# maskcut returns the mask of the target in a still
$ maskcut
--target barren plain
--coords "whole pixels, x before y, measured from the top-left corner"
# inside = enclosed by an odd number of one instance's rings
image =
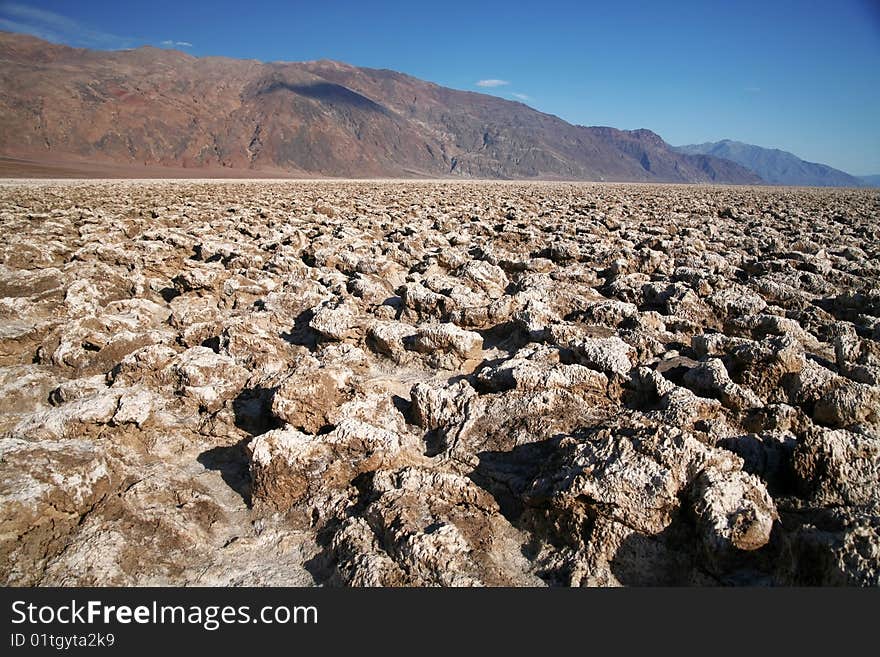
[[[742,584],[880,585],[880,199],[876,191],[552,183],[98,181],[31,182],[0,184],[0,576],[6,585],[693,585]]]

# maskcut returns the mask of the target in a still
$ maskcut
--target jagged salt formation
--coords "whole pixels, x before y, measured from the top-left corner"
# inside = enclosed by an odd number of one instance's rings
[[[344,183],[181,183],[19,183],[0,186],[0,421],[0,568],[6,584],[307,584],[377,585],[879,584],[880,573],[880,202],[873,192],[554,184]]]

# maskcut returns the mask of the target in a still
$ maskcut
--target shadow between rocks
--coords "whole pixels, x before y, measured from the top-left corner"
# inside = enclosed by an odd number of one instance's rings
[[[247,451],[247,445],[251,439],[246,438],[233,445],[216,447],[203,452],[197,457],[197,461],[208,470],[218,471],[226,484],[241,496],[246,505],[250,508],[252,503],[251,492],[250,460]]]
[[[294,325],[291,330],[280,334],[280,337],[290,344],[307,347],[311,351],[315,351],[319,340],[318,333],[311,328],[310,322],[314,316],[312,309],[308,309],[301,312],[294,320]]]
[[[523,496],[531,484],[539,474],[542,467],[557,448],[563,436],[557,435],[541,441],[519,445],[508,451],[484,451],[477,454],[478,464],[468,476],[472,481],[491,495],[499,505],[502,514],[509,521],[516,526],[524,510]]]
[[[249,436],[230,446],[220,446],[204,451],[197,457],[197,461],[207,469],[218,471],[226,484],[241,496],[246,505],[250,508],[252,504],[251,493],[250,456],[247,447],[252,438],[273,429],[279,428],[282,424],[272,413],[272,404],[277,388],[258,388],[245,388],[234,399],[232,403],[235,426],[246,432]]]
[[[528,338],[525,333],[515,322],[510,321],[501,323],[486,329],[480,329],[476,331],[483,337],[483,349],[499,349],[505,351],[511,356],[516,353],[519,349],[529,342]]]
[[[338,571],[339,557],[333,547],[333,536],[342,528],[343,521],[337,518],[331,520],[317,530],[316,541],[321,550],[302,565],[313,578],[316,584],[322,586],[343,586],[347,585],[345,574]],[[358,495],[354,503],[346,512],[347,517],[363,517],[367,507],[374,499],[373,486],[374,471],[362,473],[353,479],[351,483],[358,491]],[[383,550],[381,537],[376,536]]]
[[[721,583],[714,577],[698,567],[698,559],[695,551],[699,548],[693,525],[679,513],[665,530],[656,534],[632,533],[623,540],[609,562],[611,572],[620,583],[626,586],[661,586],[716,585]]]
[[[233,409],[235,426],[253,436],[259,435],[273,429],[280,428],[283,423],[272,414],[272,406],[277,387],[270,388],[256,387],[243,389],[234,399],[232,405]]]
[[[170,303],[173,299],[181,295],[180,291],[173,287],[167,286],[158,291],[160,295],[166,303]]]

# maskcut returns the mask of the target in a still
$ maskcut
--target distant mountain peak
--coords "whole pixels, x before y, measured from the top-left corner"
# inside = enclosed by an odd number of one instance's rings
[[[860,187],[866,184],[863,180],[824,164],[805,161],[793,154],[776,148],[767,148],[728,139],[724,140],[676,147],[679,152],[692,155],[700,154],[713,156],[734,162],[754,172],[769,184],[806,186]]]

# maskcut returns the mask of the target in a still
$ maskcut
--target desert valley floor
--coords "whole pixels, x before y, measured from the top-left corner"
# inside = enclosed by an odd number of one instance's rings
[[[880,197],[876,191],[555,183],[187,181],[5,182],[0,185],[0,569],[6,585],[551,585],[880,584]]]

